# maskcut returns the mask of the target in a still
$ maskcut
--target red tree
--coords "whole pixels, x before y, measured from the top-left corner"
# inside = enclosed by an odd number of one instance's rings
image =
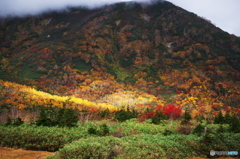
[[[164,115],[169,117],[170,118],[174,119],[178,119],[180,116],[182,112],[182,109],[179,107],[177,107],[173,104],[168,104],[167,106],[163,108],[163,113]]]

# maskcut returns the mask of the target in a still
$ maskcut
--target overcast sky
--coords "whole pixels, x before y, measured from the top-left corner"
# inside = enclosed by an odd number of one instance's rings
[[[225,31],[229,32],[230,34],[234,34],[238,36],[240,36],[240,0],[167,0],[174,4],[191,12],[193,12],[200,16],[202,16],[208,19],[209,20],[218,27]]]
[[[212,21],[212,23],[219,27],[223,30],[235,35],[240,36],[240,0],[167,0],[184,9],[195,13],[208,19]],[[111,4],[117,2],[130,1],[132,0],[0,0],[0,17],[10,16],[8,15],[15,16],[34,15],[51,10],[56,10],[65,9],[70,6],[84,6],[92,8],[101,6],[107,4]],[[149,2],[152,0],[134,0],[141,2]]]

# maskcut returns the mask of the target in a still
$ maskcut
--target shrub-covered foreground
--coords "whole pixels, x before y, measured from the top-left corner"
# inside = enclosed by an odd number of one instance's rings
[[[11,126],[5,127],[7,126],[0,126],[0,144],[1,146],[18,148],[23,148],[29,150],[55,151],[62,147],[66,144],[79,139],[83,137],[87,137],[88,135],[81,127],[77,128],[68,128],[48,127],[31,125],[27,124],[23,124],[23,125],[17,127]]]
[[[223,151],[240,151],[240,133],[231,133],[227,124],[222,125],[218,124],[208,124],[204,122],[200,125],[198,129],[194,129],[195,126],[184,125],[178,120],[162,120],[159,125],[153,124],[150,119],[139,123],[137,119],[132,119],[121,123],[113,121],[89,121],[75,127],[70,128],[62,127],[52,127],[38,126],[25,123],[19,126],[0,126],[0,145],[2,146],[20,148],[35,150],[58,151],[53,155],[49,156],[49,159],[59,159],[90,158],[95,159],[104,158],[108,159],[113,158],[162,158],[184,158],[197,156],[200,157],[208,157],[210,150]],[[189,135],[185,135],[184,131],[179,131],[182,126],[189,127],[191,131]],[[193,125],[193,123],[197,121],[192,121]]]
[[[222,134],[222,138],[220,139],[216,136],[210,136],[212,143],[206,144],[203,142],[204,138],[193,135],[181,135],[175,134],[167,136],[164,136],[160,134],[157,135],[143,134],[128,136],[122,138],[118,138],[110,136],[106,137],[93,137],[85,139],[81,139],[72,143],[68,144],[58,152],[53,155],[48,157],[50,159],[57,159],[62,158],[67,159],[80,158],[78,159],[87,158],[92,158],[96,159],[103,158],[108,158],[106,159],[114,158],[125,159],[123,158],[133,159],[137,159],[146,158],[150,159],[161,158],[184,158],[198,156],[202,157],[206,157],[211,149],[218,150],[230,150],[228,149],[240,150],[238,141],[240,134],[230,134],[226,133]]]

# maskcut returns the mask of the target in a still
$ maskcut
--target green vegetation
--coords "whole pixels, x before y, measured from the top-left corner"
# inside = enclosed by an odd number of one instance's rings
[[[120,110],[115,112],[114,117],[115,120],[118,121],[122,122],[133,118],[136,118],[138,114],[135,110],[130,111],[128,107],[127,110],[123,109]]]
[[[221,127],[223,123],[224,124],[229,124],[230,127],[229,128],[230,131],[236,133],[240,133],[240,120],[235,116],[237,115],[232,115],[232,117],[229,113],[229,112],[225,114],[227,115],[223,116],[222,112],[220,111],[215,118],[214,121],[215,124],[221,124]],[[218,130],[220,131],[223,131],[223,128],[222,127]]]
[[[74,66],[74,68],[75,68],[81,71],[88,71],[92,69],[91,65],[87,63],[82,60],[80,60],[73,62]]]
[[[83,128],[77,128],[73,129],[67,128],[51,127],[37,126],[30,124],[27,123],[17,127],[13,126],[0,126],[0,144],[1,146],[18,148],[23,148],[29,150],[35,150],[52,151],[56,151],[60,148],[62,148],[65,144],[81,138],[83,137],[87,137],[88,135]]]
[[[123,68],[122,68],[118,66],[113,66],[112,70],[116,75],[117,79],[120,79],[118,80],[123,81],[127,78],[132,76],[128,71]]]
[[[57,110],[54,111],[57,111],[52,114],[53,118],[49,118],[46,113],[46,108],[42,107],[41,110],[40,115],[36,122],[36,125],[39,126],[52,126],[69,127],[73,127],[77,125],[78,119],[78,111],[73,109],[67,108],[61,108]]]
[[[239,133],[230,132],[228,128],[224,126],[225,132],[220,132],[217,130],[222,129],[220,125],[216,124],[202,124],[200,129],[199,125],[193,130],[191,134],[187,135],[182,134],[177,131],[180,125],[179,121],[163,120],[160,124],[156,125],[151,123],[151,120],[147,120],[143,122],[138,122],[137,119],[131,119],[121,123],[108,120],[96,121],[89,121],[72,128],[62,127],[53,127],[37,126],[33,124],[25,123],[19,126],[0,126],[0,145],[4,146],[34,150],[58,151],[49,157],[51,159],[60,158],[108,158],[157,158],[184,158],[197,156],[200,157],[206,157],[211,149],[218,150],[229,150],[240,151],[240,144],[238,139],[240,135]],[[190,121],[194,123],[197,121]]]
[[[91,135],[105,136],[109,134],[109,128],[106,124],[102,124],[100,125],[97,127],[98,126],[91,127],[88,129],[88,133]]]
[[[4,124],[7,126],[19,126],[23,124],[25,122],[23,121],[22,120],[20,117],[18,117],[15,119],[13,119],[9,116],[8,115],[7,122]]]

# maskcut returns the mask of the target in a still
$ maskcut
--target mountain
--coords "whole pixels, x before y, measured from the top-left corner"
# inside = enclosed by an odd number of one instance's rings
[[[0,97],[2,101],[1,105],[13,105],[8,99],[12,98],[12,92],[18,91],[17,97],[21,95],[21,99],[14,97],[15,101],[26,106],[31,105],[19,90],[28,86],[28,90],[33,89],[40,92],[47,92],[56,96],[67,96],[66,101],[72,101],[71,98],[79,98],[96,104],[103,103],[119,108],[125,106],[141,110],[149,106],[163,105],[169,103],[173,103],[191,112],[193,116],[202,115],[211,116],[221,110],[224,112],[229,111],[240,114],[240,38],[229,34],[216,27],[209,21],[174,5],[166,1],[146,6],[136,3],[119,3],[92,10],[81,8],[72,8],[67,12],[52,12],[37,16],[21,18],[7,18],[1,20],[0,31],[0,44],[1,88],[3,93]],[[55,99],[51,97],[48,104],[54,106],[50,101]],[[7,80],[11,83],[6,84]],[[74,105],[80,107],[82,105]]]

